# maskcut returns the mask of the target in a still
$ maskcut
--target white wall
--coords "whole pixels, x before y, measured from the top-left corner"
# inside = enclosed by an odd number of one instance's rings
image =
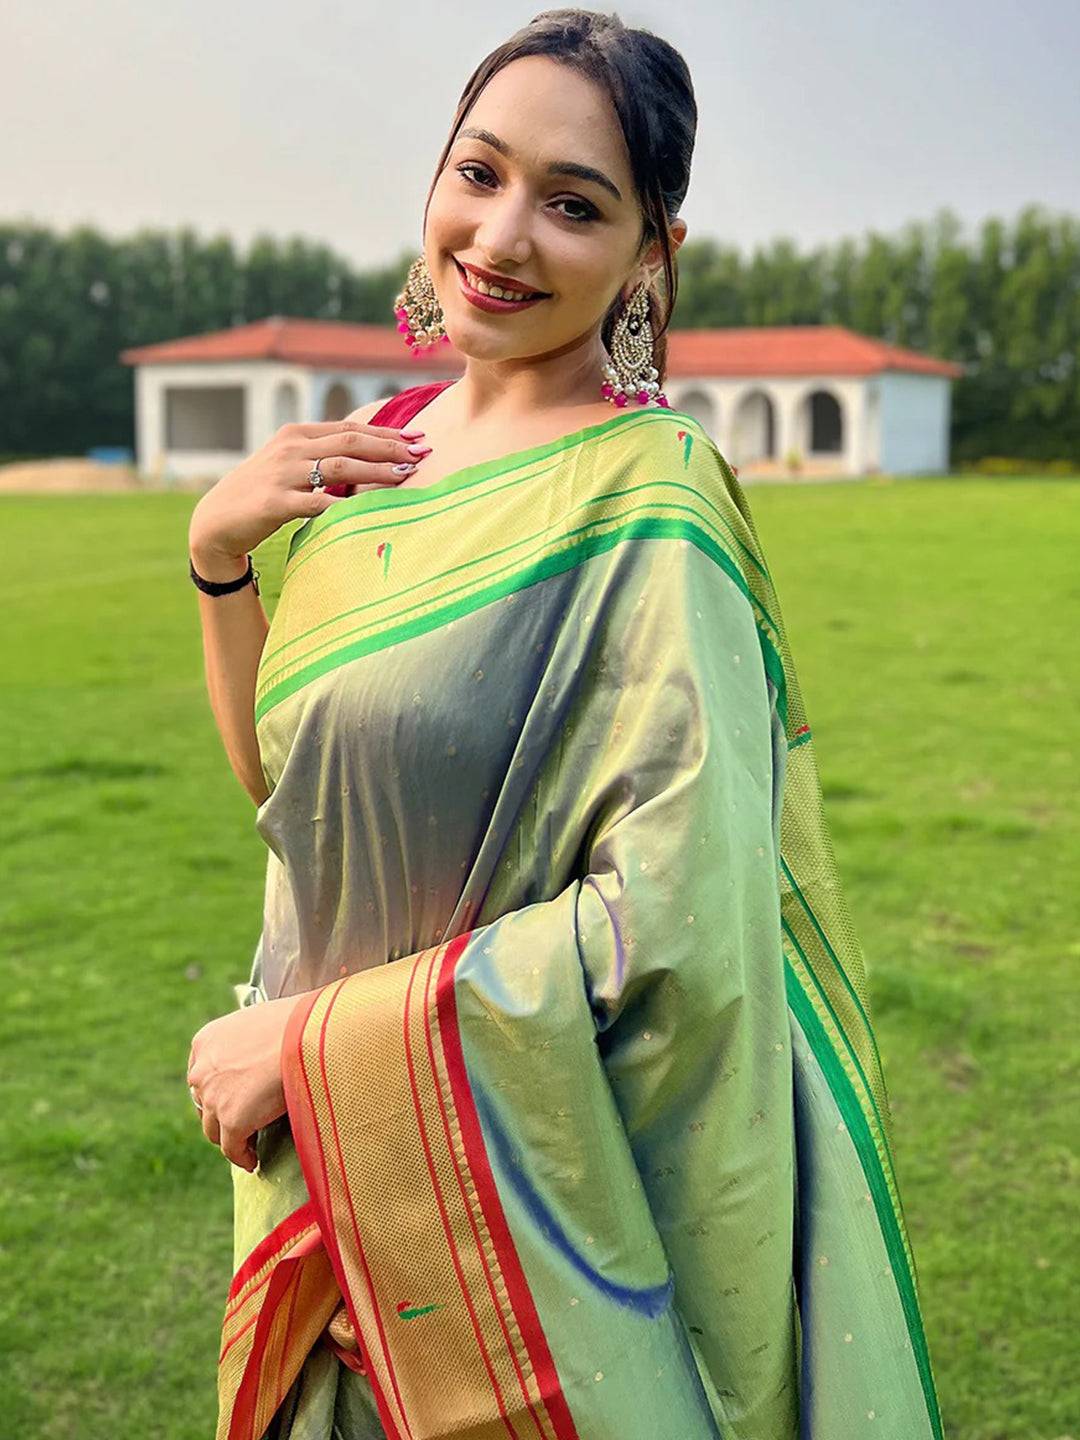
[[[951,382],[948,377],[889,371],[879,376],[881,429],[881,470],[892,474],[947,473],[949,466],[949,436],[951,397]]]

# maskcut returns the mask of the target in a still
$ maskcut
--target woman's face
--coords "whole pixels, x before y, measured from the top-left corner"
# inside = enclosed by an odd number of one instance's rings
[[[450,339],[462,353],[484,359],[540,356],[568,346],[599,327],[612,301],[628,280],[643,278],[637,265],[659,266],[659,245],[638,257],[643,221],[621,128],[608,96],[585,76],[543,55],[515,59],[489,81],[464,121],[434,187],[427,215],[423,249]],[[525,308],[495,313],[476,307],[463,291],[466,282],[458,265],[476,266],[547,295]],[[566,163],[588,167],[602,178],[548,171],[551,166]]]

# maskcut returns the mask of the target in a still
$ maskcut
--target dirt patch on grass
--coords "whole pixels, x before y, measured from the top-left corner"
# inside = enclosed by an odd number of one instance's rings
[[[141,476],[133,467],[99,462],[78,457],[16,462],[0,466],[0,493],[83,493],[154,490],[163,488],[198,491],[204,490],[212,481],[174,481],[167,487],[161,486]]]

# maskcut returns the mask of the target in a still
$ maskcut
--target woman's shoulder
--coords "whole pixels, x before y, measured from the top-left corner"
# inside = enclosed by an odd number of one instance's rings
[[[344,418],[345,422],[368,423],[371,419],[386,402],[386,396],[375,401],[357,407]]]
[[[731,548],[739,565],[746,552],[757,547],[746,497],[735,471],[703,425],[689,413],[661,407],[651,407],[642,411],[641,424],[628,423],[605,437],[607,465],[633,477],[630,483],[637,503],[657,513],[669,511],[673,517],[692,518],[703,529],[714,534],[723,548]]]
[[[665,407],[643,407],[639,414],[643,423],[627,425],[625,432],[627,447],[649,466],[659,466],[665,473],[673,466],[683,472],[694,475],[705,484],[711,479],[725,485],[728,473],[734,473],[713,438],[700,421],[688,413]]]

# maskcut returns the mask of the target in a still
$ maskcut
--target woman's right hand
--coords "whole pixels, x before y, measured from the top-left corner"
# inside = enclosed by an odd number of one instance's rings
[[[188,529],[191,552],[233,558],[246,555],[291,519],[315,516],[346,497],[352,487],[363,484],[397,485],[424,457],[409,452],[410,442],[399,428],[344,421],[284,424],[262,447],[215,483],[197,503]],[[348,493],[334,494],[310,486],[308,477],[317,458],[327,485]],[[396,473],[394,467],[408,463],[410,470]]]

